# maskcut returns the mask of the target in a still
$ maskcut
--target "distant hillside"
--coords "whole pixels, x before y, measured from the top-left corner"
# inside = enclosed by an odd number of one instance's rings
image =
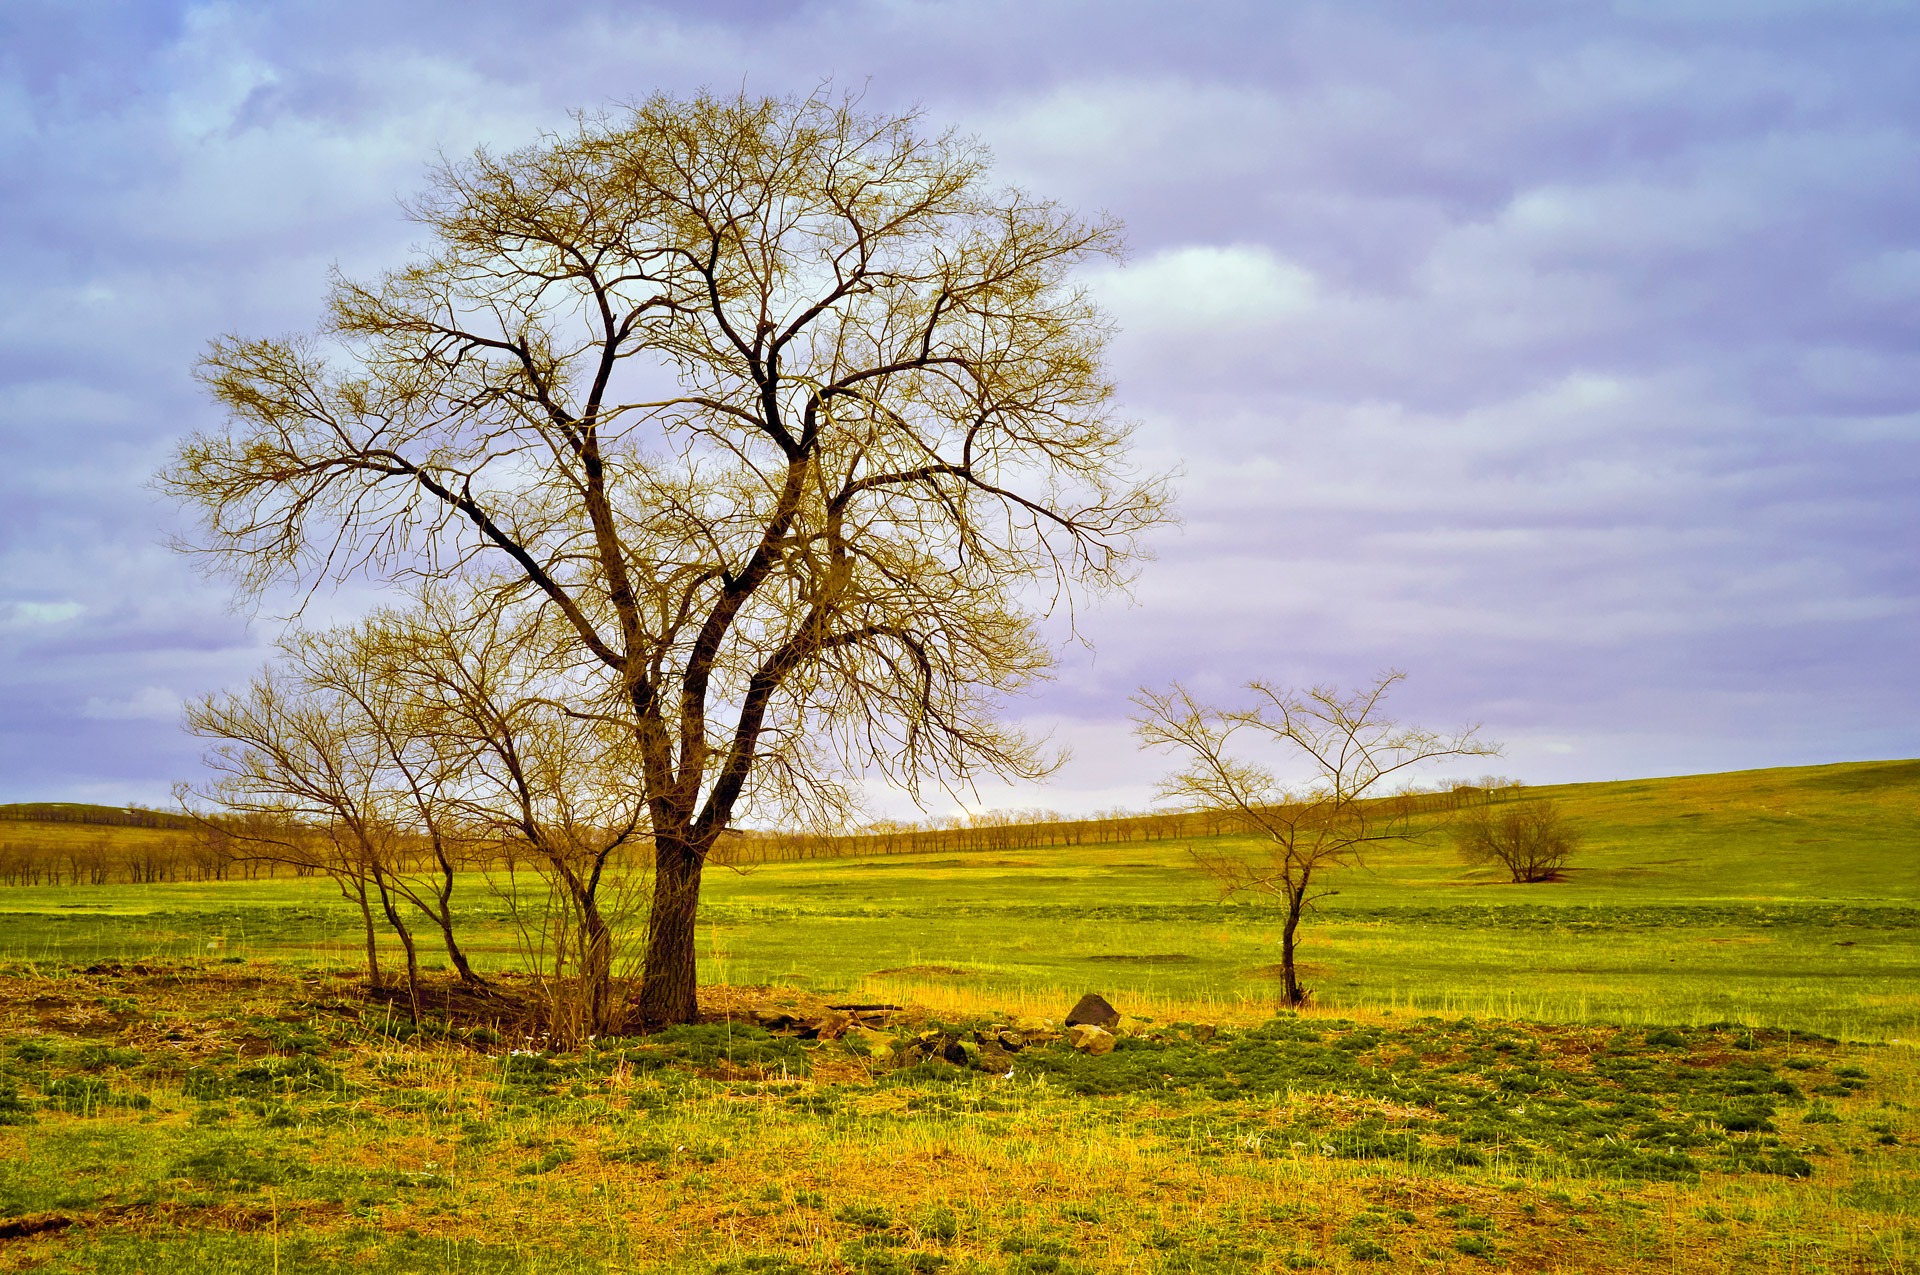
[[[1913,857],[1910,813],[1920,808],[1920,760],[1888,760],[1533,787],[1496,779],[1453,783],[1443,790],[1380,798],[1408,814],[1443,821],[1455,809],[1484,802],[1549,797],[1561,800],[1569,815],[1604,842],[1613,835],[1640,843],[1673,835],[1693,836],[1708,827],[1770,839],[1779,826],[1813,820],[1831,820],[1829,829],[1886,841],[1890,854],[1904,846],[1907,861]],[[1231,834],[1234,820],[1218,811],[1110,813],[1074,820],[1043,812],[989,812],[963,824],[891,825],[846,834],[742,833],[720,843],[715,858],[727,864],[903,855],[1006,852],[1138,842],[1191,841]]]
[[[168,829],[186,829],[194,826],[192,821],[181,815],[139,807],[119,807],[80,803],[43,802],[0,804],[0,820],[36,823],[60,823]]]
[[[1888,760],[1539,787],[1456,785],[1444,791],[1389,798],[1424,823],[1443,824],[1454,809],[1479,802],[1555,798],[1586,838],[1573,878],[1630,880],[1658,893],[1705,872],[1725,894],[1774,893],[1785,880],[1847,894],[1920,897],[1920,760]],[[278,865],[243,860],[182,815],[149,809],[72,803],[0,804],[0,886],[217,879],[279,872]],[[744,832],[721,842],[714,857],[724,865],[909,855],[1025,852],[1154,842],[1178,844],[1232,835],[1232,821],[1217,812],[1112,813],[1076,821],[1041,812],[995,813],[956,825],[880,827],[842,836]],[[1396,872],[1430,860],[1419,879],[1431,885],[1457,878],[1461,869],[1450,839],[1434,835],[1380,856],[1375,868]]]

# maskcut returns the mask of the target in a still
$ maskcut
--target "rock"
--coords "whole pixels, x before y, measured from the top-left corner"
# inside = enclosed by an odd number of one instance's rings
[[[1097,993],[1087,993],[1075,1005],[1065,1018],[1066,1025],[1070,1028],[1077,1025],[1093,1025],[1109,1032],[1119,1024],[1121,1016],[1113,1006]]]
[[[1188,1029],[1191,1037],[1196,1043],[1205,1043],[1211,1041],[1217,1033],[1217,1025],[1210,1023],[1198,1023],[1193,1025]]]
[[[733,1013],[775,1033],[797,1035],[805,1038],[829,1040],[840,1037],[856,1019],[850,1012],[827,1004],[817,996],[801,991],[781,990],[765,994],[748,1003],[730,1007]],[[862,1025],[878,1025],[870,1022]]]
[[[1075,1050],[1093,1056],[1103,1055],[1112,1051],[1118,1039],[1111,1033],[1096,1025],[1083,1023],[1070,1026],[1068,1030],[1068,1041]]]
[[[891,1058],[895,1049],[895,1038],[889,1033],[876,1030],[856,1023],[845,1034],[847,1039],[852,1040],[856,1039],[864,1043],[870,1056],[877,1061],[885,1061]]]
[[[837,1039],[847,1031],[850,1021],[848,1015],[832,1009],[828,1009],[816,1014],[805,1017],[799,1021],[803,1037],[827,1040]]]

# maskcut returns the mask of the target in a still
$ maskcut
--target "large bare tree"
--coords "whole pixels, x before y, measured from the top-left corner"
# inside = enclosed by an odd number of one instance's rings
[[[1258,892],[1278,898],[1286,910],[1282,931],[1282,976],[1286,1001],[1297,1006],[1308,998],[1295,970],[1299,926],[1316,901],[1334,892],[1325,880],[1332,870],[1359,863],[1369,848],[1419,835],[1410,804],[1393,800],[1389,790],[1415,767],[1444,758],[1496,755],[1499,747],[1477,740],[1473,727],[1446,735],[1400,724],[1385,713],[1384,698],[1404,674],[1391,670],[1363,689],[1346,693],[1328,685],[1298,691],[1257,680],[1247,683],[1248,707],[1222,708],[1199,702],[1179,683],[1163,693],[1145,690],[1135,697],[1137,733],[1145,744],[1172,752],[1182,765],[1158,786],[1162,798],[1230,816],[1246,841],[1198,842],[1192,852],[1199,867],[1221,884],[1224,893]],[[1290,787],[1260,755],[1264,752],[1302,777]]]
[[[555,650],[579,689],[574,711],[617,718],[633,733],[655,864],[641,1010],[651,1024],[689,1021],[696,1013],[694,924],[703,866],[719,835],[736,819],[839,815],[865,772],[908,786],[1042,773],[1048,755],[1002,719],[1002,703],[1050,668],[1036,613],[1125,580],[1142,531],[1165,516],[1164,485],[1133,470],[1102,364],[1109,322],[1072,280],[1076,266],[1119,251],[1118,227],[991,183],[978,145],[820,95],[803,100],[653,97],[512,153],[443,164],[411,212],[431,241],[412,263],[368,283],[336,277],[328,317],[314,338],[217,340],[201,373],[230,416],[226,430],[188,439],[162,478],[205,519],[194,546],[217,556],[245,591],[356,573],[454,580],[507,606],[537,603],[568,635]]]

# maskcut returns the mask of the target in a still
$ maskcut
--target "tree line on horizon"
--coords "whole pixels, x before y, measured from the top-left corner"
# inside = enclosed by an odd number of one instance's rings
[[[188,815],[146,807],[47,802],[0,805],[0,824],[58,825],[153,830],[177,835],[122,838],[111,834],[10,835],[0,826],[0,886],[139,884],[294,878],[322,875],[318,853],[259,856],[244,849],[250,839],[239,817],[220,813]],[[1223,810],[1143,811],[1118,808],[1077,818],[1042,809],[993,810],[921,821],[880,820],[842,831],[802,832],[755,829],[732,830],[716,849],[715,861],[730,867],[843,858],[950,853],[981,853],[1208,838],[1232,834],[1238,827],[1237,817]],[[1526,785],[1503,776],[1484,776],[1396,794],[1387,800],[1407,814],[1434,813],[1512,798]],[[461,866],[468,870],[509,869],[515,857],[503,851],[459,856]],[[402,837],[401,862],[411,871],[432,857],[424,838],[408,850]],[[293,847],[298,842],[282,827],[277,836]]]
[[[185,814],[160,810],[134,803],[121,807],[84,803],[56,802],[25,802],[0,805],[0,822],[71,823],[102,826],[162,829],[181,829],[193,827],[193,820]]]
[[[942,853],[986,853],[1080,846],[1213,838],[1245,833],[1250,826],[1242,813],[1227,807],[1211,805],[1173,810],[1111,810],[1076,819],[1050,810],[999,810],[920,821],[877,821],[853,830],[819,833],[743,830],[721,843],[715,861],[731,865],[837,858]],[[1525,786],[1521,781],[1500,776],[1483,776],[1472,779],[1449,780],[1430,787],[1413,787],[1371,800],[1386,811],[1405,816],[1454,811],[1471,805],[1508,799]]]

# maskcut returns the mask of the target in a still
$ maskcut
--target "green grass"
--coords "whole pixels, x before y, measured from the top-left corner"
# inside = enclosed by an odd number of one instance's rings
[[[0,1270],[273,1272],[828,1272],[1065,1275],[1122,1270],[1250,1275],[1292,1270],[1915,1271],[1920,1069],[1911,1050],[1732,1028],[1644,1029],[1288,1016],[1245,1028],[1143,1023],[1106,1057],[1081,1056],[1028,1025],[908,1016],[875,1038],[809,1041],[740,1024],[711,1023],[565,1055],[487,1052],[458,1027],[396,1042],[384,1007],[364,1002],[351,982],[270,962],[0,969],[0,1080],[17,1098],[0,1130],[0,1229]],[[971,1042],[983,1068],[940,1061]]]
[[[1271,1017],[1277,917],[1258,903],[1221,903],[1179,843],[798,864],[710,874],[699,943],[709,983],[780,984],[919,1006],[886,1032],[823,1043],[718,1021],[566,1055],[516,1052],[484,1023],[430,1021],[417,1031],[360,989],[357,918],[324,880],[0,891],[0,1100],[0,1272],[399,1272],[951,1275],[1275,1275],[1284,1271],[1920,1272],[1920,763],[1882,763],[1551,789],[1591,838],[1569,881],[1518,887],[1460,865],[1440,839],[1407,847],[1346,875],[1306,934],[1308,1013]],[[1084,1057],[1021,1026],[1020,1014],[1055,1018],[1084,989],[1104,990],[1130,1018],[1112,1054]],[[483,969],[520,962],[502,911],[476,878],[465,883],[469,938]]]
[[[1590,840],[1568,881],[1519,887],[1459,864],[1442,835],[1379,855],[1364,870],[1345,871],[1305,936],[1306,981],[1325,1007],[1645,1024],[1734,1021],[1874,1040],[1920,1040],[1920,763],[1911,760],[1536,789],[1559,799]],[[785,983],[831,993],[901,995],[959,1006],[1019,1003],[1038,1009],[1093,988],[1137,1007],[1182,1001],[1250,1012],[1272,1000],[1278,924],[1273,911],[1253,900],[1222,904],[1178,843],[1141,843],[991,855],[815,861],[709,873],[701,931],[703,979],[742,984]],[[357,918],[324,880],[0,890],[0,955],[27,960],[254,954],[351,969],[359,961]],[[463,886],[473,949],[482,969],[518,965],[519,949],[500,909],[476,877]]]

